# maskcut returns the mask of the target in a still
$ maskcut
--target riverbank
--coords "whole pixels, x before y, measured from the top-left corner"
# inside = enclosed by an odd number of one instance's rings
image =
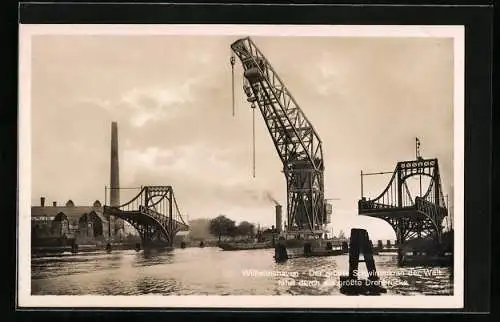
[[[84,245],[86,244],[78,245],[75,250],[72,245],[39,246],[32,246],[31,251],[32,255],[38,255],[61,254],[67,252],[79,253],[92,252],[104,251],[125,250],[139,250],[144,248],[140,243],[110,243],[110,249],[109,250],[107,244],[92,244]],[[166,247],[171,249],[176,248],[181,248],[218,247],[218,241],[217,240],[213,241],[204,241],[202,245],[200,242],[186,242],[183,246],[179,243],[174,245],[173,247]],[[138,244],[141,245],[139,249]]]
[[[31,252],[33,255],[54,254],[59,254],[67,252],[75,252],[79,253],[84,252],[108,251],[107,244],[101,245],[92,244],[90,245],[78,245],[76,249],[71,245],[53,246],[31,246]],[[111,243],[111,251],[116,250],[132,250],[136,249],[136,244],[124,243]]]

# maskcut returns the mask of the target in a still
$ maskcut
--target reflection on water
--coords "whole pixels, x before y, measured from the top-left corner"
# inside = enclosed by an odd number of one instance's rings
[[[348,256],[305,258],[292,259],[280,265],[273,261],[274,249],[227,252],[216,248],[188,248],[166,251],[137,252],[133,251],[98,252],[75,254],[70,253],[54,256],[32,257],[32,294],[37,295],[47,294],[54,295],[137,295],[146,294],[169,295],[324,295],[339,294],[338,276],[346,273],[348,269]],[[381,280],[388,289],[387,295],[453,295],[452,273],[450,268],[415,267],[415,268],[397,268],[395,255],[374,256]],[[360,263],[360,274],[367,273],[364,264]]]

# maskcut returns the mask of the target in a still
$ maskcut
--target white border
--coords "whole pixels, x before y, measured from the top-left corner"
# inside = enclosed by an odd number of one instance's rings
[[[464,197],[463,193],[464,173],[464,26],[345,26],[311,25],[303,26],[291,25],[102,25],[19,25],[19,157],[18,276],[18,307],[142,307],[173,308],[194,307],[198,308],[217,307],[241,308],[380,308],[463,308],[464,226]],[[454,222],[455,233],[454,296],[392,296],[370,297],[328,296],[124,296],[37,296],[31,295],[30,219],[31,215],[31,43],[31,36],[43,34],[76,35],[232,35],[236,37],[245,36],[322,36],[348,37],[445,37],[454,39]]]

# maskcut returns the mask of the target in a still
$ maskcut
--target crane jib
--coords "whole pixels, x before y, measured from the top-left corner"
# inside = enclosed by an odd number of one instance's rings
[[[318,169],[323,166],[321,140],[309,121],[268,61],[248,37],[236,41],[231,46],[232,50],[239,58],[243,66],[245,79],[250,83],[243,87],[249,101],[254,100],[260,106],[267,124],[269,122],[272,128],[279,133],[272,135],[278,146],[284,146],[284,148],[277,148],[283,162],[287,161],[292,156],[297,156],[300,160],[309,159],[314,168]],[[299,145],[293,146],[296,141]]]
[[[305,229],[314,234],[324,232],[324,225],[328,223],[326,215],[326,203],[324,199],[324,169],[322,143],[317,133],[286,87],[269,62],[249,37],[238,40],[231,44],[232,51],[239,59],[243,67],[243,89],[249,103],[254,107],[258,106],[279,156],[283,163],[283,172],[287,181],[287,231],[301,231]],[[231,65],[235,60],[231,58]]]

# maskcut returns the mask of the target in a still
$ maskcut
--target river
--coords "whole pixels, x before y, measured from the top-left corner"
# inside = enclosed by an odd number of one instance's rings
[[[189,248],[166,251],[137,252],[133,250],[112,251],[112,253],[98,252],[44,256],[33,256],[31,260],[31,294],[36,295],[174,295],[331,295],[339,294],[338,275],[346,273],[348,269],[348,256],[305,258],[292,259],[282,264],[274,263],[274,249],[239,251],[225,251],[212,247],[204,248]],[[453,295],[452,268],[429,267],[397,268],[395,255],[377,255],[375,257],[376,267],[382,282],[388,289],[386,295]],[[359,263],[360,274],[366,273],[365,263]]]

